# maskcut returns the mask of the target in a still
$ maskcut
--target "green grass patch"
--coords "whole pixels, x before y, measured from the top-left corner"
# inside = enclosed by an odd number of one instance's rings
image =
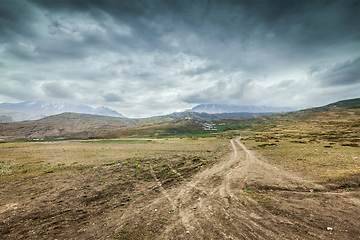
[[[114,140],[108,139],[103,139],[103,140],[85,141],[79,141],[82,143],[99,144],[152,144],[156,143],[155,141],[147,140],[129,139],[118,139]]]
[[[249,186],[243,189],[243,191],[247,193],[250,193],[254,191],[255,189],[251,186]]]
[[[43,170],[45,174],[48,173],[52,173],[55,171],[52,169],[45,169]]]

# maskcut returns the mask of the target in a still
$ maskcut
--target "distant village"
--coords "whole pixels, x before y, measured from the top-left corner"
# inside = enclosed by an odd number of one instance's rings
[[[221,125],[226,125],[226,123],[223,123],[217,124],[210,122],[212,123],[202,123],[202,128],[203,126],[202,130],[210,131],[214,131],[219,130],[216,127],[216,125],[220,126]],[[185,119],[191,119],[190,117],[186,117]],[[200,123],[201,122],[195,121],[196,123]]]

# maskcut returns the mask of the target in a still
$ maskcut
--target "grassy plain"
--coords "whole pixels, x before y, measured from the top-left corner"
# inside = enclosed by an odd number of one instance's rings
[[[275,120],[266,124],[259,125],[262,129],[253,131],[242,139],[245,144],[253,149],[258,151],[266,159],[271,162],[292,170],[305,174],[330,183],[340,184],[343,189],[351,189],[360,187],[360,113],[359,109],[343,109],[335,111],[310,114],[297,115],[285,119]]]

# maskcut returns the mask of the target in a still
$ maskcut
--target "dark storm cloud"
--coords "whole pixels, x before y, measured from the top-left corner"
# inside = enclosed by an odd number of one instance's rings
[[[236,39],[245,50],[255,47],[261,48],[280,40],[279,44],[284,48],[298,46],[308,51],[325,44],[339,44],[339,40],[346,43],[348,39],[359,39],[359,24],[355,24],[358,20],[359,1],[220,1],[159,1],[65,1],[60,2],[54,1],[33,1],[39,6],[58,14],[72,12],[77,14],[86,13],[90,15],[106,29],[106,16],[111,16],[117,24],[126,23],[133,31],[134,37],[126,40],[107,29],[110,39],[120,40],[121,44],[127,44],[131,47],[139,47],[148,50],[160,49],[166,51],[172,51],[176,50],[161,39],[165,35],[173,36],[182,44],[178,48],[184,51],[200,54],[212,55],[203,51],[214,43],[218,46],[225,46]],[[103,41],[96,36],[87,36],[85,43],[102,45]],[[58,20],[53,20],[51,24],[59,30],[62,23]],[[200,43],[208,43],[198,49]],[[213,52],[217,52],[214,48]]]
[[[2,65],[0,101],[16,101],[25,99],[21,95],[29,88],[33,93],[24,94],[31,100],[53,100],[60,99],[95,105],[107,105],[129,115],[152,114],[152,109],[163,109],[163,113],[187,108],[199,103],[265,104],[270,105],[310,105],[335,101],[349,93],[348,97],[359,97],[355,90],[359,88],[360,23],[359,18],[360,0],[333,1],[329,0],[305,1],[279,0],[267,1],[173,0],[90,0],[86,1],[74,0],[51,1],[47,0],[0,0],[0,57]],[[16,92],[18,82],[27,83]],[[323,99],[313,92],[322,93]]]
[[[33,7],[28,2],[24,1],[14,1],[0,0],[0,42],[7,42],[16,38],[17,35],[20,34],[27,37],[35,37],[32,27],[32,22],[37,18],[34,14]]]
[[[349,85],[360,84],[360,56],[355,59],[344,62],[334,64],[331,66],[324,67],[323,69],[319,68],[315,69],[318,71],[311,71],[313,75],[314,79],[317,79],[321,80],[323,85],[328,86]]]

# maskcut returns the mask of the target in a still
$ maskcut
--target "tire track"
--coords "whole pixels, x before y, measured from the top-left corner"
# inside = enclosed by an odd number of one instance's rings
[[[195,190],[203,192],[206,196],[205,198],[199,197],[194,205],[199,219],[199,215],[203,221],[200,223],[196,220],[196,216],[188,209],[179,209],[179,214],[185,229],[196,229],[196,233],[192,234],[195,237],[204,237],[204,234],[208,232],[210,226],[211,232],[215,232],[219,236],[224,239],[236,239],[239,237],[245,237],[237,226],[233,225],[237,233],[236,235],[229,234],[229,232],[223,230],[228,228],[218,220],[219,216],[214,216],[214,214],[223,216],[228,219],[234,218],[225,210],[229,208],[229,193],[231,192],[229,188],[228,179],[232,174],[234,170],[239,168],[239,160],[237,147],[235,145],[233,140],[230,141],[233,147],[233,153],[228,161],[224,161],[217,166],[196,175],[193,181],[187,183],[177,195],[176,198],[179,201],[186,201],[193,198]],[[209,188],[210,187],[203,183],[209,183],[214,175],[218,175],[221,176],[222,180],[221,184],[213,189]],[[225,170],[230,167],[234,169],[227,172]],[[165,232],[171,232],[168,228]],[[212,235],[206,234],[209,238]]]
[[[150,163],[150,168],[152,176],[156,182],[161,192],[167,199],[172,206],[172,208],[173,212],[176,208],[175,203],[174,205],[174,200],[170,197],[168,193],[163,187],[161,181],[157,178],[155,173]]]

